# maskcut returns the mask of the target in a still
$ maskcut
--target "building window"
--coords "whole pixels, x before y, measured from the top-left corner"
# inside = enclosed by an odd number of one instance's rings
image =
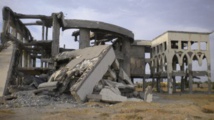
[[[191,50],[199,50],[199,45],[197,41],[191,41]]]
[[[200,42],[200,50],[207,50],[207,42]]]
[[[145,53],[145,58],[151,58],[151,54],[149,53]]]
[[[178,41],[174,40],[171,40],[171,48],[174,49],[178,49]]]
[[[167,49],[167,45],[165,41],[164,43],[164,51],[168,50]]]
[[[156,46],[157,54],[159,53],[159,46],[160,45]]]
[[[160,44],[160,48],[159,46],[160,49],[160,52],[163,52],[163,44]]]
[[[188,48],[188,41],[181,41],[181,49],[187,50]]]
[[[153,47],[153,54],[155,55],[156,54],[155,47]]]

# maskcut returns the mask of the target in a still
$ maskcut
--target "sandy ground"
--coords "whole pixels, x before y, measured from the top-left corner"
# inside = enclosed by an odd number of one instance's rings
[[[84,103],[83,107],[78,107],[74,105],[68,103],[48,106],[36,107],[13,108],[7,109],[0,109],[0,120],[59,120],[105,120],[109,119],[116,120],[132,120],[130,119],[137,120],[167,120],[165,119],[172,120],[201,120],[214,120],[214,94],[209,95],[207,94],[177,94],[173,95],[161,94],[154,94],[154,102],[150,103],[142,102],[126,102],[115,104],[110,104],[112,105],[96,102],[92,102]]]

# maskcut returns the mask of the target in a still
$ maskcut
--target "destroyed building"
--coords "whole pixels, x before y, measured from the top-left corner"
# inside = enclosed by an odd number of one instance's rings
[[[133,78],[139,78],[143,79],[143,91],[146,87],[146,79],[152,79],[153,83],[152,87],[156,86],[158,91],[160,91],[160,83],[163,79],[167,79],[168,85],[168,93],[171,94],[175,91],[176,76],[182,76],[181,85],[181,91],[184,92],[185,83],[189,81],[189,91],[192,92],[192,87],[193,77],[204,76],[208,76],[208,92],[211,92],[211,85],[209,35],[211,33],[194,32],[168,31],[161,35],[151,41],[141,40],[134,40],[134,34],[129,30],[112,24],[96,21],[69,19],[65,19],[63,13],[53,13],[49,16],[41,15],[30,15],[13,12],[9,7],[4,7],[2,11],[3,15],[3,27],[1,35],[0,54],[0,96],[11,94],[10,87],[23,85],[27,80],[26,76],[40,76],[40,82],[32,83],[36,89],[49,89],[56,90],[61,93],[69,91],[76,100],[85,101],[86,97],[91,98],[104,99],[102,100],[111,101],[111,97],[115,97],[113,102],[124,101],[137,94],[133,94],[134,89]],[[79,50],[60,48],[60,32],[69,29],[79,29],[71,33],[75,41],[79,41]],[[197,59],[200,66],[205,57],[207,60],[208,70],[204,71],[192,71],[192,61]],[[38,26],[42,26],[42,32],[40,33],[43,39],[39,40],[34,39],[28,27],[33,25]],[[21,19],[33,19],[38,21],[32,23],[24,23]],[[151,74],[146,74],[145,65],[149,63]],[[191,50],[191,44],[198,42],[198,49]],[[206,49],[201,50],[201,43],[206,43]],[[52,38],[48,38],[48,32],[52,32]],[[148,52],[151,57],[149,58],[145,57]],[[180,66],[180,71],[175,67],[178,65]],[[106,45],[109,41],[112,45]],[[40,63],[36,62],[38,58]],[[93,94],[98,92],[101,94]]]

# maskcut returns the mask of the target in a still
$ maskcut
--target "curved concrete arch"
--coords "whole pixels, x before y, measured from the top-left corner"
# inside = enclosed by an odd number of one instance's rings
[[[174,58],[177,59],[178,63],[179,61],[179,59],[177,54],[174,54],[172,58],[172,66],[173,66],[174,61],[175,63]],[[175,68],[172,67],[173,70],[176,70],[176,66]]]
[[[159,72],[160,68],[159,70],[159,64],[160,66],[159,61],[159,57],[157,57],[156,60],[156,72]]]
[[[207,53],[203,54],[202,53],[201,58],[203,61],[204,57],[206,58],[206,62],[209,63],[209,59],[208,59],[206,54]]]
[[[199,57],[197,53],[193,52],[192,57],[191,55],[191,59],[192,61],[195,56],[196,56],[198,60],[199,58]]]
[[[66,19],[64,20],[63,21],[63,30],[75,28],[76,29],[81,28],[93,30],[98,30],[105,31],[109,32],[114,33],[128,37],[132,42],[134,39],[134,34],[130,30],[123,28],[122,27],[111,24],[98,21],[85,20],[71,19]]]
[[[162,55],[158,55],[157,60],[159,65],[163,64],[161,62],[162,57],[160,56]]]
[[[179,60],[179,56],[177,54],[173,54],[172,56],[172,60],[170,61],[173,61],[173,59],[176,55],[177,60]]]
[[[163,71],[163,58],[160,54],[160,57],[159,62],[160,60],[159,65],[159,71]]]
[[[199,65],[200,67],[202,65],[202,61],[198,55],[197,53],[196,53],[192,55],[191,59],[192,63],[195,56],[196,57]]]
[[[187,53],[186,51],[185,53],[183,53],[181,57],[182,61],[182,65],[184,61],[183,60],[186,55],[187,60],[187,64],[192,63],[192,61],[190,57]]]
[[[182,63],[182,57],[179,56],[179,54],[176,54],[178,61],[178,63],[181,67]]]
[[[162,54],[162,61],[163,59],[162,63],[163,61],[162,65],[162,69],[163,71],[167,71],[167,66],[164,64],[167,63],[167,58],[165,53]]]

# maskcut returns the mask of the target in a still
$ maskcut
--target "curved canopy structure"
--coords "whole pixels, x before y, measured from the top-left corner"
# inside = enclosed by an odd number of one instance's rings
[[[81,28],[93,30],[97,30],[106,31],[112,33],[114,33],[128,37],[129,39],[133,41],[134,39],[134,34],[129,30],[112,24],[102,22],[98,21],[83,20],[71,19],[66,19],[64,20],[63,21],[63,30],[74,28]]]

